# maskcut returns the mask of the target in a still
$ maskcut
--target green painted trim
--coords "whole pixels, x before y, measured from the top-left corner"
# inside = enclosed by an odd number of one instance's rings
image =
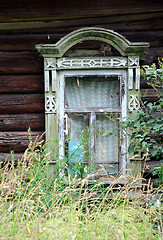
[[[64,54],[66,52],[72,47],[78,43],[79,43],[86,40],[96,40],[105,42],[111,45],[117,49],[123,57],[124,56],[131,56],[135,55],[140,56],[144,55],[144,51],[149,47],[149,43],[142,42],[142,43],[138,42],[134,43],[127,40],[121,35],[111,30],[107,30],[102,28],[83,28],[78,30],[77,30],[70,33],[64,37],[59,40],[56,44],[42,44],[36,45],[36,47],[43,57],[62,57]]]

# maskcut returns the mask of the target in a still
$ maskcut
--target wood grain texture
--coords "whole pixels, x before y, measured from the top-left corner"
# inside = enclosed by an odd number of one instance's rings
[[[29,140],[29,136],[28,132],[0,132],[0,152],[7,153],[9,153],[11,151],[17,152],[21,152],[25,151],[25,150],[28,146],[30,141]],[[31,137],[33,142],[36,138],[36,137],[41,135],[43,133],[41,132],[31,132]]]
[[[43,75],[0,75],[0,93],[44,93],[44,84]]]
[[[158,58],[163,58],[163,47],[151,48],[153,47],[149,48],[148,48],[145,53],[145,59],[143,63],[144,66],[146,64],[150,65],[154,62],[158,62]]]
[[[0,108],[0,113],[5,114],[18,113],[16,114],[23,113],[43,113],[44,111],[44,94],[1,94],[0,97],[0,103],[1,101]]]
[[[124,13],[145,12],[150,12],[159,11],[163,8],[161,0],[154,1],[150,0],[140,1],[142,0],[134,0],[132,1],[128,0],[124,0],[122,5],[118,0],[103,0],[99,1],[97,0],[93,0],[85,1],[87,0],[79,1],[74,1],[76,0],[70,1],[63,0],[61,1],[57,0],[53,1],[49,0],[45,1],[41,0],[31,1],[33,0],[15,1],[11,1],[7,0],[9,1],[4,1],[0,2],[0,12],[1,18],[6,17],[20,18],[21,17],[35,17],[52,16],[56,16],[63,17],[71,15],[76,16],[91,14],[97,15],[104,14],[120,14]]]
[[[14,156],[14,161],[16,161],[21,160],[21,159],[23,155],[23,153],[14,153],[14,155],[10,154],[12,153],[0,153],[0,161],[1,165],[3,162],[12,161],[13,160],[13,156]]]
[[[42,43],[47,44],[55,44],[61,37],[65,36],[66,33],[63,31],[60,33],[57,32],[57,30],[54,30],[54,33],[49,32],[51,33],[29,34],[31,33],[23,34],[1,34],[0,37],[0,51],[34,51],[35,49],[35,45],[38,44]],[[163,36],[163,32],[160,30],[155,30],[155,32],[152,28],[150,31],[123,31],[125,30],[121,31],[118,32],[124,36],[124,37],[130,41],[137,42],[141,42],[141,41],[145,42],[149,42],[151,47],[159,47],[163,46],[163,40],[162,42]],[[102,27],[105,27],[105,23],[104,26]],[[149,25],[148,28],[150,27]]]
[[[148,89],[141,89],[141,97],[143,101],[154,102],[158,100],[159,99],[158,94],[159,93],[155,93],[157,92],[152,88]]]
[[[75,19],[69,19],[55,20],[51,19],[47,21],[39,20],[41,21],[32,21],[34,20],[27,21],[23,19],[21,22],[12,22],[0,23],[0,31],[3,33],[35,33],[39,32],[50,33],[54,32],[58,33],[62,32],[67,33],[80,28],[85,27],[93,27],[91,26],[97,27],[101,27],[114,30],[119,32],[122,31],[136,31],[157,30],[162,29],[163,16],[159,13],[153,15],[151,14],[146,17],[140,17],[140,14],[133,15],[135,19],[130,15],[105,17],[101,16],[95,18],[90,17],[86,18],[84,16],[81,20],[77,15]]]
[[[0,55],[0,74],[22,74],[29,73],[27,74],[38,73],[43,73],[43,61],[42,57],[37,53],[39,52],[1,52]]]
[[[9,131],[28,131],[26,130],[30,127],[32,130],[33,131],[45,131],[44,122],[45,122],[44,117],[45,119],[44,113],[40,114],[33,113],[35,114],[8,114],[10,115],[2,114],[0,116],[0,131],[8,132]]]
[[[161,166],[161,162],[160,161],[156,161],[155,160],[151,161],[147,161],[146,163],[142,163],[142,169],[145,173],[149,173],[153,171],[152,170],[155,166],[159,166],[160,167]]]

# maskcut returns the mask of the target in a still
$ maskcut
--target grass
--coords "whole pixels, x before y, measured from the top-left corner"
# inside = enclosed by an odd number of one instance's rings
[[[42,240],[47,239],[75,239],[112,239],[118,240],[125,239],[162,239],[162,188],[155,190],[146,185],[144,192],[136,187],[135,182],[139,186],[140,180],[133,177],[121,188],[117,186],[113,178],[113,183],[105,188],[103,182],[99,182],[89,185],[89,175],[83,179],[70,179],[70,176],[62,175],[57,175],[53,178],[47,177],[47,173],[49,164],[49,153],[46,153],[45,146],[38,137],[35,142],[31,143],[16,167],[14,165],[14,157],[12,163],[7,163],[1,171],[0,196],[0,238],[5,240],[10,239],[38,239]],[[134,190],[132,187],[134,182]]]

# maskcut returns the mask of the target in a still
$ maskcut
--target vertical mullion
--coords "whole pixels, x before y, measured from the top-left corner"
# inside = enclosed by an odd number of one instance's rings
[[[94,163],[95,163],[95,157],[94,159],[95,153],[95,126],[96,116],[95,112],[91,112],[90,115],[90,152],[91,162]]]

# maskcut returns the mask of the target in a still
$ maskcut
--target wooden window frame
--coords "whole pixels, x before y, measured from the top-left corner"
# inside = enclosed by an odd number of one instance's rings
[[[139,100],[140,78],[140,73],[139,60],[144,59],[144,53],[149,46],[149,43],[143,42],[130,42],[121,35],[111,30],[93,27],[85,27],[71,32],[54,44],[40,44],[36,45],[37,50],[39,51],[44,58],[44,73],[45,95],[45,120],[46,140],[56,140],[63,143],[63,137],[59,134],[61,116],[64,120],[64,114],[61,113],[60,104],[62,104],[60,93],[60,80],[59,80],[61,72],[65,71],[78,71],[82,70],[92,71],[99,70],[103,72],[107,71],[126,70],[126,82],[122,84],[121,90],[125,92],[124,96],[126,96],[124,104],[125,114],[122,113],[122,119],[125,117],[133,116],[140,106]],[[90,40],[93,41],[100,41],[113,47],[119,52],[120,56],[96,57],[90,57],[92,54],[91,50],[87,52],[84,58],[80,51],[74,58],[70,57],[69,51],[74,46],[79,43]],[[131,169],[130,174],[141,174],[141,163],[138,167],[138,161],[140,161],[140,156],[134,157],[127,153],[126,162],[123,160],[122,174],[126,175],[126,168]],[[127,136],[126,145],[122,151],[122,155],[126,155],[126,149],[129,145],[131,140],[129,136]],[[53,142],[49,144],[49,151],[57,147]],[[52,153],[51,158],[51,164],[55,163],[56,156]],[[65,54],[69,57],[64,58]]]
[[[86,69],[78,70],[60,70],[58,74],[59,84],[59,100],[58,104],[59,114],[59,156],[64,157],[65,152],[64,148],[65,148],[64,144],[65,134],[65,122],[64,120],[65,114],[72,113],[89,113],[91,116],[91,122],[92,124],[95,120],[95,115],[99,113],[104,114],[115,113],[119,113],[121,117],[121,119],[123,119],[127,117],[127,110],[126,106],[127,98],[127,71],[124,69],[105,69],[91,70]],[[84,77],[86,76],[96,76],[100,77],[104,76],[108,77],[113,76],[118,77],[120,82],[120,107],[118,108],[99,108],[93,109],[89,108],[85,109],[69,109],[65,108],[65,102],[64,104],[65,94],[65,78],[68,77]],[[126,147],[127,141],[126,137],[123,134],[122,129],[120,132],[120,140],[121,138],[120,144],[121,146],[119,156],[119,170],[122,175],[126,175],[126,157],[127,151]],[[91,142],[91,147],[89,148],[93,148],[95,143],[94,141]]]

